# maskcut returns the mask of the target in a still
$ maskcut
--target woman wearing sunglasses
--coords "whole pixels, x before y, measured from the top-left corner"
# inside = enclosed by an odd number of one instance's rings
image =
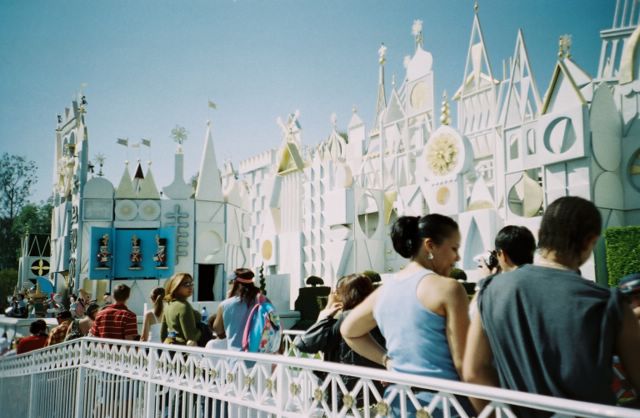
[[[167,304],[164,310],[161,329],[161,341],[178,344],[197,346],[201,336],[201,332],[198,325],[201,320],[201,316],[191,305],[187,299],[191,297],[193,293],[194,282],[192,276],[187,273],[175,273],[167,282],[165,286],[165,300]],[[166,341],[168,336],[171,341]]]

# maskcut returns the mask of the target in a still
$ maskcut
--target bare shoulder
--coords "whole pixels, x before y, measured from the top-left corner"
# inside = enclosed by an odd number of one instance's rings
[[[453,292],[464,291],[463,285],[456,280],[449,277],[442,276],[437,274],[432,273],[427,275],[421,280],[420,285],[427,286],[431,289],[437,288],[444,292]]]

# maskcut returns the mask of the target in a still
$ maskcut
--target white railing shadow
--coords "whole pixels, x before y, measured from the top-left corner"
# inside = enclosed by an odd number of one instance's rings
[[[28,353],[20,356],[0,358],[0,401],[3,416],[62,418],[74,417],[117,418],[139,417],[152,418],[179,417],[381,417],[388,416],[417,417],[469,417],[476,415],[464,409],[460,399],[469,396],[488,399],[490,403],[479,416],[515,417],[522,407],[545,411],[558,416],[640,418],[640,411],[529,394],[463,383],[327,362],[316,359],[292,357],[297,354],[288,336],[284,351],[290,355],[268,355],[159,344],[85,338]]]

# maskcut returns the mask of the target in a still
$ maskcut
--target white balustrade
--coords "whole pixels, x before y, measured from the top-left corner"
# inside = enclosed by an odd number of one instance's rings
[[[364,417],[401,416],[431,417],[444,410],[444,417],[456,416],[468,417],[455,395],[483,398],[492,401],[478,417],[487,417],[494,411],[498,417],[515,417],[513,405],[548,411],[561,416],[638,418],[640,413],[634,410],[555,398],[444,380],[326,362],[316,359],[293,357],[298,354],[291,342],[296,332],[285,335],[286,355],[269,355],[160,344],[86,338],[64,343],[18,356],[0,357],[0,403],[3,416],[55,418],[83,417],[114,418],[142,417],[146,418],[255,417]],[[415,395],[421,390],[429,390],[436,396],[427,404],[422,404]],[[380,381],[395,385],[385,399]]]

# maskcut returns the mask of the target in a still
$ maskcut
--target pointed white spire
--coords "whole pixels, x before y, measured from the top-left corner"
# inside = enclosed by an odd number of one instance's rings
[[[352,116],[349,123],[348,128],[350,129],[363,125],[363,121],[362,120],[359,116],[357,112],[357,107],[354,105],[352,108]]]
[[[516,44],[513,57],[510,61],[510,77],[502,109],[500,120],[501,125],[508,126],[519,123],[529,121],[539,116],[540,110],[542,104],[530,65],[522,31],[518,29]]]
[[[140,182],[138,194],[138,199],[161,199],[151,170],[151,161],[148,161],[148,167],[147,172],[143,179]]]
[[[384,81],[384,65],[386,61],[386,55],[387,47],[382,43],[378,51],[379,59],[379,75],[376,108],[375,118],[372,129],[377,130],[379,126],[381,116],[385,109],[387,105],[386,98],[386,93]]]
[[[495,83],[486,49],[478,15],[476,11],[474,17],[468,51],[466,60],[464,77],[462,85],[454,96],[454,99],[459,99],[461,94],[476,90],[483,84],[487,82]]]
[[[224,201],[222,190],[222,184],[219,170],[217,164],[211,131],[211,121],[208,121],[203,152],[200,167],[198,181],[195,196],[196,200],[220,202]]]
[[[115,199],[131,199],[136,198],[136,196],[131,178],[128,167],[128,161],[125,161],[125,168],[118,187],[115,192]]]

